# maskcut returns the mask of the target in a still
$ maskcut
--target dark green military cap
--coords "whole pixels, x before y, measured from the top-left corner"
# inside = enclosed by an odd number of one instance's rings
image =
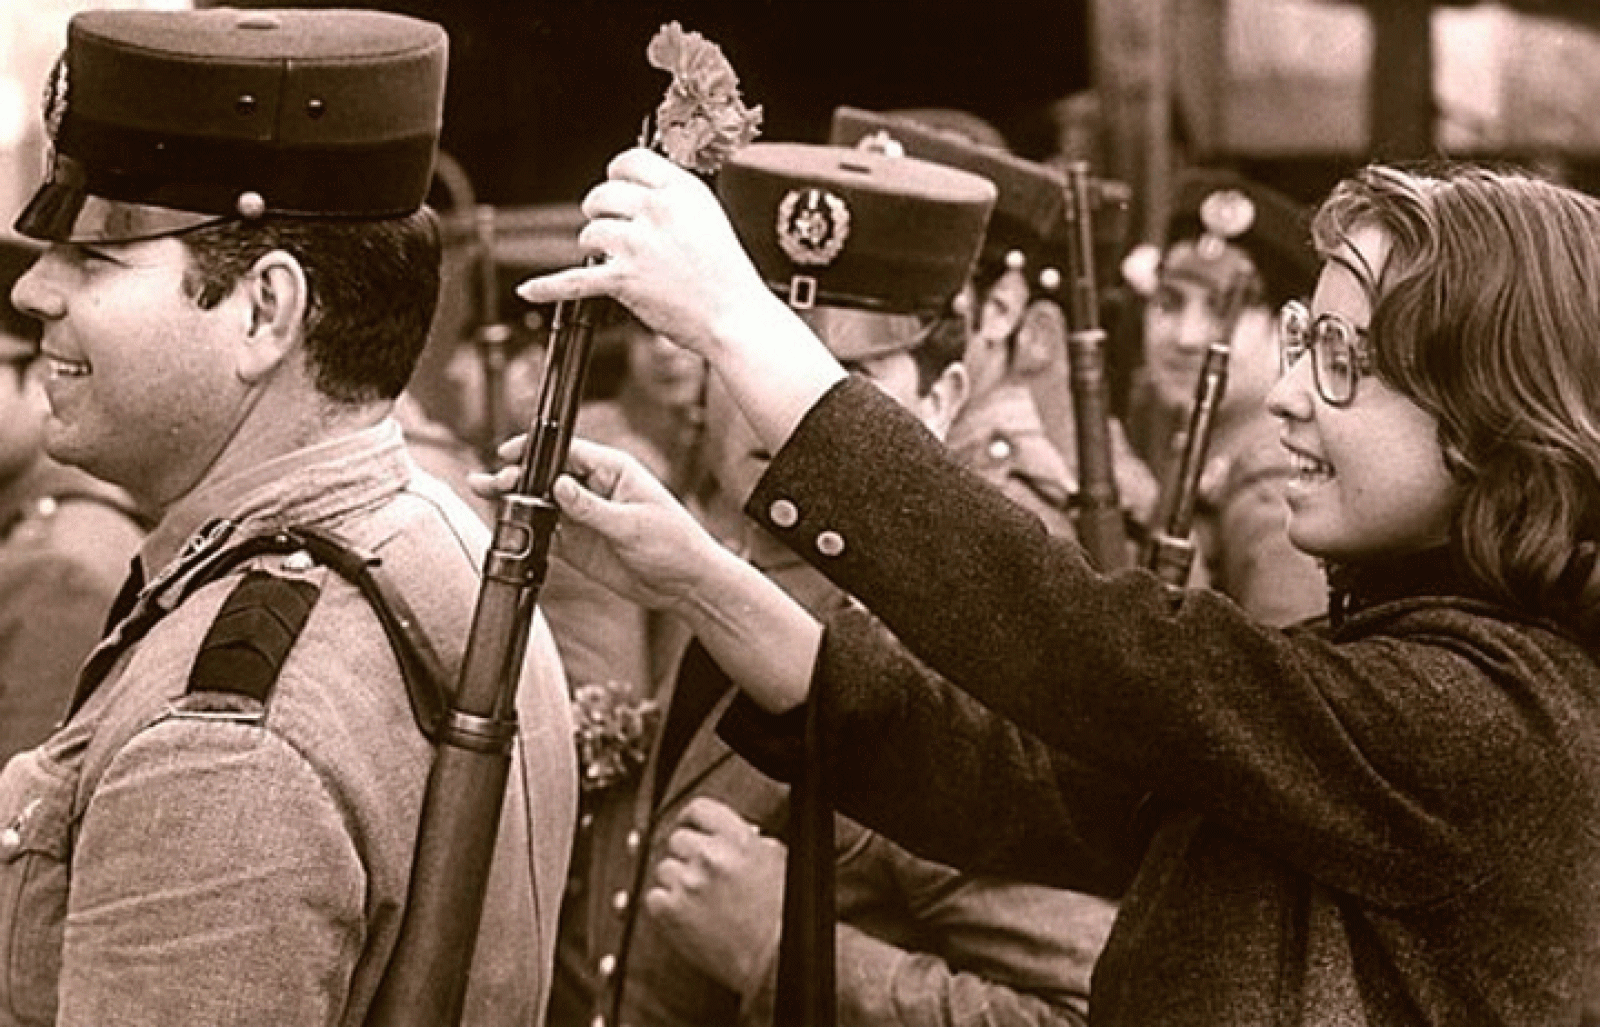
[[[121,241],[165,235],[222,219],[270,216],[377,219],[403,216],[418,209],[428,193],[443,110],[448,38],[438,25],[401,15],[359,10],[235,10],[221,8],[198,11],[88,11],[70,21],[67,47],[51,76],[45,114],[53,149],[49,177],[17,221],[17,230],[36,239],[63,241]]]
[[[840,147],[792,143],[753,143],[738,150],[718,174],[717,190],[740,239],[767,283],[796,307],[828,306],[898,314],[940,313],[962,288],[976,260],[995,199],[995,186],[978,176],[908,157],[892,157]]]

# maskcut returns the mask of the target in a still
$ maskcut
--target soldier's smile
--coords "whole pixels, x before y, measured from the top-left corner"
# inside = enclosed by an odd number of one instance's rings
[[[45,351],[44,355],[48,363],[52,379],[87,377],[92,371],[92,366],[86,361],[71,360]]]

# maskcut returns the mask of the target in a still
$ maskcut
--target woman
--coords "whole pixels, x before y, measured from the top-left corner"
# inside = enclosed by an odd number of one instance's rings
[[[583,445],[558,489],[566,556],[613,585],[685,615],[729,674],[766,710],[783,715],[813,693],[830,734],[842,808],[933,859],[1080,888],[1127,885],[1118,922],[1095,974],[1092,1015],[1098,1024],[1578,1023],[1581,981],[1600,940],[1600,673],[1593,654],[1600,587],[1593,570],[1600,497],[1600,203],[1547,183],[1465,167],[1425,176],[1375,166],[1337,187],[1314,223],[1324,267],[1309,306],[1285,317],[1285,375],[1268,398],[1298,469],[1288,493],[1290,539],[1334,566],[1339,599],[1324,630],[1257,626],[1226,600],[1199,590],[1174,600],[1145,572],[1098,578],[1072,543],[1055,539],[950,465],[933,442],[860,383],[848,381],[742,270],[707,193],[646,154],[628,153],[590,195],[584,240],[611,260],[524,285],[530,300],[609,290],[664,332],[707,356],[777,456],[746,510],[867,604],[916,655],[999,714],[1026,725],[1062,755],[1044,766],[1005,746],[1004,721],[954,701],[862,611],[816,625],[775,599],[756,573],[707,544],[661,489],[622,457]],[[784,738],[797,716],[762,717],[748,708],[727,730],[753,751]],[[795,676],[775,653],[815,652],[811,675]]]

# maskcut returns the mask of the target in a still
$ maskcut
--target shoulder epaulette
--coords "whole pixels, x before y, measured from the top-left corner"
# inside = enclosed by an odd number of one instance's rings
[[[220,609],[200,647],[190,673],[188,692],[223,692],[240,695],[264,703],[270,693],[288,653],[301,632],[321,589],[305,579],[281,577],[259,569],[247,572]]]

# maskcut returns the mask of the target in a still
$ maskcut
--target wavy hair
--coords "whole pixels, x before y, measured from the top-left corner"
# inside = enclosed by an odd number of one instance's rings
[[[1324,256],[1340,247],[1357,227],[1376,226],[1392,243],[1371,300],[1375,374],[1435,416],[1446,465],[1463,490],[1453,529],[1453,545],[1462,564],[1488,594],[1527,612],[1556,619],[1592,638],[1600,627],[1600,580],[1595,566],[1600,534],[1600,203],[1580,193],[1515,171],[1453,164],[1414,169],[1372,165],[1337,186],[1313,219],[1313,239]]]

